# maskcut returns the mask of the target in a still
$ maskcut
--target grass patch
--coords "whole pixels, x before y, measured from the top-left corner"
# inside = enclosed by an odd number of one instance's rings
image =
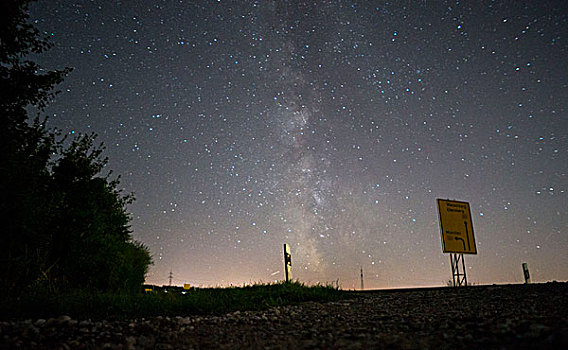
[[[147,294],[125,295],[103,293],[97,294],[81,291],[68,292],[59,294],[35,291],[11,300],[3,300],[0,304],[0,314],[9,319],[40,318],[56,317],[60,315],[68,315],[75,319],[130,318],[136,318],[158,316],[185,316],[194,314],[221,314],[235,311],[260,310],[276,306],[288,305],[309,301],[324,302],[338,300],[348,297],[346,293],[330,286],[306,286],[298,281],[293,283],[261,284],[242,287],[220,288],[200,288],[188,290],[185,295],[178,292],[159,292]]]

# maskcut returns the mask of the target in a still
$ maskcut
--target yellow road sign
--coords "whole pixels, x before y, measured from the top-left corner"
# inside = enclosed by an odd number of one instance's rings
[[[445,253],[477,254],[470,208],[469,203],[465,202],[440,199],[437,198],[441,231],[443,251]]]

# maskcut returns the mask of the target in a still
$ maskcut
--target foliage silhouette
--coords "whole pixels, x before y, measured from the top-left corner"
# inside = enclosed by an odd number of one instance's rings
[[[27,59],[28,54],[40,54],[50,47],[47,36],[41,33],[29,22],[28,11],[29,0],[5,0],[0,3],[0,123],[0,192],[3,198],[0,204],[3,224],[0,246],[0,275],[7,293],[16,294],[23,289],[40,285],[52,288],[86,288],[108,291],[135,291],[140,289],[151,260],[148,248],[132,240],[126,207],[134,198],[130,195],[123,195],[119,189],[119,179],[100,175],[108,160],[102,157],[103,146],[94,147],[95,134],[78,136],[66,144],[56,131],[49,129],[39,115],[56,94],[54,88],[72,69],[45,71],[34,62]],[[28,115],[29,106],[38,108],[38,115],[32,119]]]

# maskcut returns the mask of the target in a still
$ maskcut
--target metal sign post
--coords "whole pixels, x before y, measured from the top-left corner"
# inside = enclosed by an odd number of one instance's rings
[[[292,278],[292,277],[291,264],[292,266],[291,259],[290,247],[288,244],[284,244],[284,257],[285,273],[286,283],[291,282]]]
[[[452,279],[454,287],[459,286],[467,286],[467,278],[464,259],[463,254],[453,253],[450,256],[450,260],[452,272]],[[461,273],[460,270],[460,260],[462,265],[461,268]]]
[[[467,286],[467,280],[465,262],[463,254],[477,254],[470,207],[468,202],[455,201],[451,200],[437,199],[443,251],[445,253],[450,253],[450,261],[451,265],[453,286]]]

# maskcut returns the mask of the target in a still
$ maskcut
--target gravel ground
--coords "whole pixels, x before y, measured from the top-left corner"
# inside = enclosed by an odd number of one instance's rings
[[[106,349],[233,349],[237,348],[316,349],[476,349],[568,349],[568,283],[548,283],[534,285],[486,286],[358,293],[354,298],[338,302],[324,303],[311,302],[298,305],[274,308],[267,311],[236,312],[220,316],[158,317],[149,319],[113,321],[74,320],[66,316],[48,319],[0,322],[0,349]]]

